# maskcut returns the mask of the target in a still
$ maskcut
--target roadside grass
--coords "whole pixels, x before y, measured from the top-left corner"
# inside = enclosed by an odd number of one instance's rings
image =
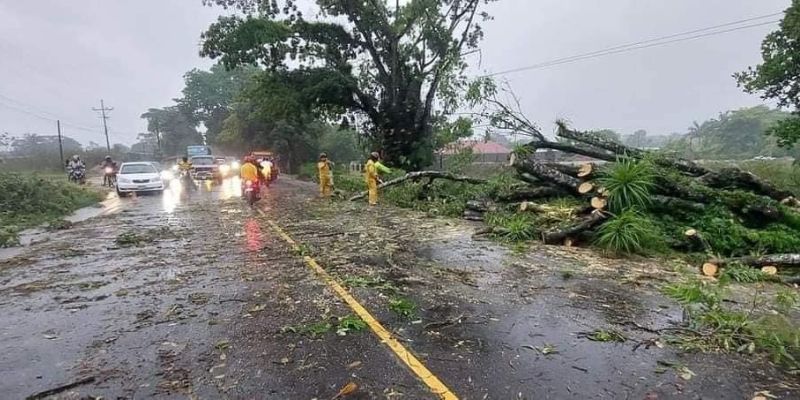
[[[396,297],[389,300],[388,307],[390,310],[400,317],[404,319],[410,320],[414,318],[417,314],[417,305],[409,299],[400,297]]]
[[[367,329],[367,324],[357,316],[352,314],[341,317],[325,318],[321,321],[310,323],[291,326],[286,326],[281,329],[281,333],[291,333],[303,335],[315,338],[322,336],[330,332],[334,332],[340,336],[344,336],[350,333],[355,333],[363,331]],[[336,324],[331,323],[335,318]]]
[[[348,287],[353,288],[357,287],[364,288],[369,288],[376,289],[382,292],[391,293],[395,293],[399,292],[399,288],[390,282],[380,277],[365,276],[347,276],[341,281]]]
[[[730,278],[713,281],[701,280],[688,274],[683,280],[664,286],[663,292],[683,305],[688,319],[688,326],[674,330],[666,339],[670,343],[685,351],[729,351],[747,354],[767,354],[773,362],[784,366],[791,370],[800,370],[800,326],[789,317],[789,312],[798,305],[797,294],[787,288],[778,291],[774,299],[768,298],[758,285],[752,299],[746,305],[726,301],[729,293],[729,282],[759,282],[761,278],[755,275],[742,273],[739,269],[733,267],[733,272],[728,272]]]
[[[26,175],[14,173],[0,173],[0,247],[12,246],[18,243],[18,233],[22,230],[51,221],[60,219],[80,208],[95,204],[102,200],[104,196],[101,192],[88,187],[72,184],[63,179],[55,179],[45,175]]]

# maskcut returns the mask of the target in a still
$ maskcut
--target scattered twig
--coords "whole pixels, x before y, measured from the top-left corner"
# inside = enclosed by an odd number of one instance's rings
[[[66,384],[60,386],[36,393],[27,397],[26,396],[26,400],[34,400],[43,399],[50,396],[69,390],[82,385],[94,382],[96,378],[92,376],[89,377],[85,378]]]

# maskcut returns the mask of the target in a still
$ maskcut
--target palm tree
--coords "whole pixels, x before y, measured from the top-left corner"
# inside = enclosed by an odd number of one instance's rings
[[[689,139],[689,158],[694,160],[693,143],[695,138],[700,138],[700,134],[702,127],[697,121],[693,121],[692,126],[689,127],[687,136]]]

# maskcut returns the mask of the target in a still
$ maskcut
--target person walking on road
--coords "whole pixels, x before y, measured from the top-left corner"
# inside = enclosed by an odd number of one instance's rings
[[[380,161],[380,155],[376,152],[372,152],[368,161],[365,167],[365,179],[367,184],[369,205],[373,206],[377,205],[378,199],[378,184],[380,180],[380,174],[387,174],[391,172],[391,170],[383,165]]]
[[[333,163],[327,159],[327,153],[321,153],[317,165],[319,175],[320,195],[323,197],[330,197],[332,193],[333,183],[332,169]]]

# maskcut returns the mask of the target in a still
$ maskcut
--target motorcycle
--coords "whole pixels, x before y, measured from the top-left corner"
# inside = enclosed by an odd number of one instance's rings
[[[114,187],[116,183],[116,172],[115,168],[111,166],[108,166],[104,168],[104,178],[103,185],[106,186],[110,187]]]
[[[183,186],[188,190],[193,190],[194,186],[194,180],[189,170],[181,170],[180,173],[180,180]]]
[[[244,196],[249,204],[247,205],[254,206],[255,202],[259,200],[260,190],[258,181],[247,180],[244,184]]]
[[[69,171],[69,181],[74,183],[81,184],[85,184],[85,169],[83,168],[70,168]]]

